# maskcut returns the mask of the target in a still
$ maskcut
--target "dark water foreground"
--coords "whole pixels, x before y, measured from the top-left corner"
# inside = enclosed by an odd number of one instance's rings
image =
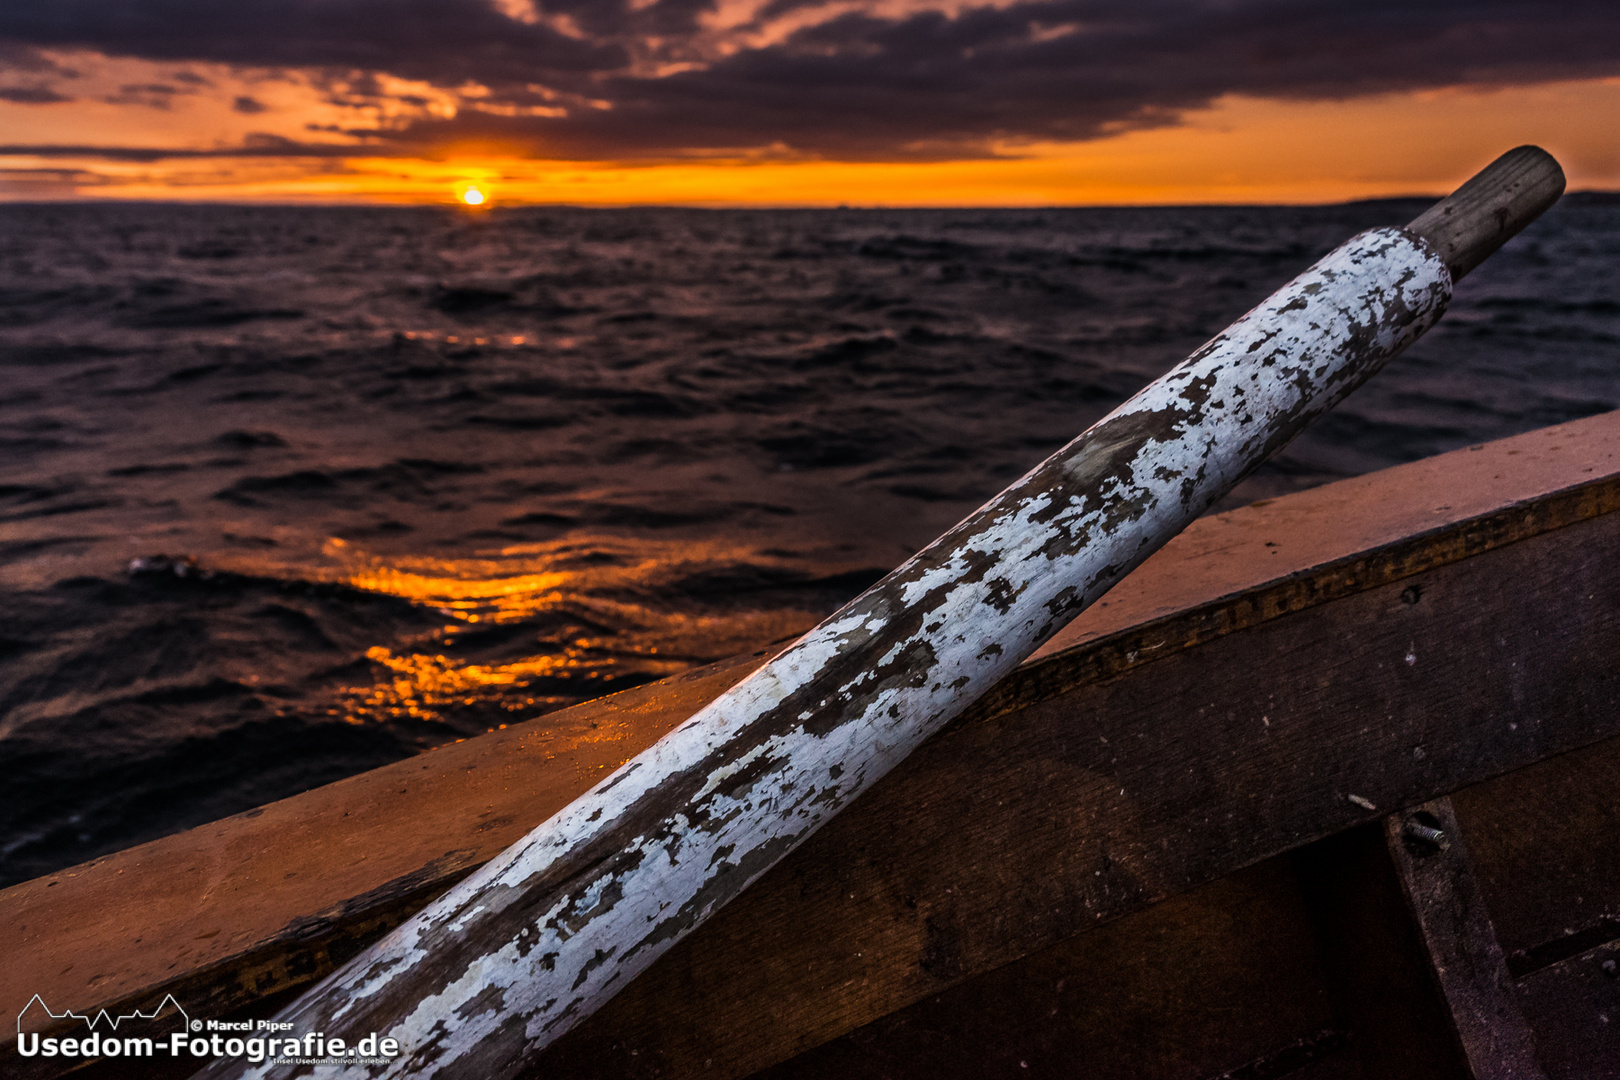
[[[1411,219],[1422,202],[1302,209],[816,212],[309,209],[0,206],[0,846],[0,884],[24,878],[796,632],[859,590],[1357,229]],[[1442,326],[1250,481],[1235,502],[1286,491],[1620,406],[1620,204],[1579,196],[1564,203],[1466,281]]]

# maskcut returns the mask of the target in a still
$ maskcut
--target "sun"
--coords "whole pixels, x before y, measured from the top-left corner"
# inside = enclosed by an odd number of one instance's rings
[[[464,203],[469,206],[481,206],[485,201],[485,195],[478,187],[469,186],[461,193],[461,198]]]

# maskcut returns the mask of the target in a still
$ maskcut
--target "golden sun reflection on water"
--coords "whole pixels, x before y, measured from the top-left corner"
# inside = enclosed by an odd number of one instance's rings
[[[457,558],[411,555],[377,556],[355,548],[339,538],[328,538],[322,549],[329,567],[323,576],[359,590],[402,598],[467,624],[516,621],[588,597],[599,603],[605,594],[642,589],[665,572],[678,569],[682,564],[705,563],[730,554],[696,545],[651,545],[611,537],[518,546]]]
[[[773,561],[750,549],[712,543],[595,537],[516,547],[456,559],[422,555],[375,556],[334,538],[323,544],[321,567],[299,566],[296,575],[406,600],[449,620],[443,628],[409,639],[370,646],[365,652],[373,679],[336,688],[327,713],[353,724],[415,722],[444,723],[466,734],[492,728],[742,652],[809,628],[818,613],[730,602],[706,606],[670,598],[670,586],[692,575],[744,564],[753,567]],[[483,644],[493,631],[497,645]]]
[[[542,679],[601,679],[603,664],[582,649],[559,656],[540,656],[503,663],[483,664],[466,662],[438,653],[404,651],[397,653],[382,645],[367,650],[366,657],[389,673],[370,686],[346,687],[333,711],[354,725],[378,721],[439,720],[452,710],[474,709],[481,714],[509,714],[516,720],[593,695],[583,687],[577,696],[550,695],[533,692],[532,684]],[[668,673],[673,673],[686,665],[674,665]]]
[[[514,621],[562,603],[569,594],[567,588],[577,577],[566,572],[521,573],[495,577],[476,577],[476,567],[444,560],[431,560],[437,567],[408,567],[379,565],[348,576],[343,583],[362,590],[404,598],[468,623]]]

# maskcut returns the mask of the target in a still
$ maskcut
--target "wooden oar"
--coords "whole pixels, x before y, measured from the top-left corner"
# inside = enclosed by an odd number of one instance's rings
[[[1272,454],[1434,324],[1450,301],[1452,283],[1558,198],[1564,183],[1556,161],[1527,146],[1508,153],[1408,227],[1373,229],[1348,241],[768,663],[310,992],[277,1018],[298,1034],[321,1032],[353,1046],[372,1033],[398,1041],[400,1056],[348,1065],[345,1075],[507,1078],[790,851]],[[205,1076],[293,1076],[313,1066],[218,1061]]]

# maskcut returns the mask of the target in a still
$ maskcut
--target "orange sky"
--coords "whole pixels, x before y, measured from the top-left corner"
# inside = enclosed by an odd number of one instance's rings
[[[1527,141],[1543,145],[1563,162],[1573,189],[1620,189],[1620,78],[1574,80],[1502,88],[1454,87],[1325,101],[1280,100],[1230,94],[1161,126],[1084,141],[999,145],[999,158],[925,162],[839,162],[803,156],[712,157],[630,163],[546,160],[500,152],[499,147],[447,147],[430,157],[191,156],[138,161],[60,150],[63,145],[206,151],[281,138],[306,141],[312,126],[338,123],[347,114],[297,78],[244,75],[226,66],[189,65],[206,82],[154,102],[91,96],[46,105],[0,101],[0,127],[14,152],[0,157],[0,199],[62,198],[447,203],[475,185],[493,206],[523,203],[749,205],[1023,205],[1329,201],[1447,191],[1500,152]],[[164,79],[176,65],[81,54],[61,57],[88,80],[125,90]],[[415,95],[418,112],[454,115],[457,98],[431,86],[397,81],[388,89],[396,96]],[[59,147],[49,155],[20,152],[18,144]],[[246,95],[258,106],[246,113],[231,104]]]

